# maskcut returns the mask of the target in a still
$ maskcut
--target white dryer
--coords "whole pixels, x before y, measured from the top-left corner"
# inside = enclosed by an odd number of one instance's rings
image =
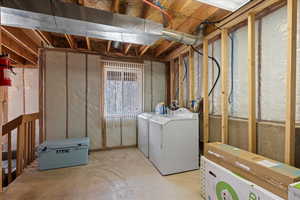
[[[138,147],[141,152],[148,158],[149,156],[149,121],[155,113],[142,113],[137,116],[138,121]]]
[[[150,160],[160,172],[162,175],[166,175],[178,173],[192,170],[199,169],[199,131],[198,114],[191,112],[184,108],[180,108],[171,115],[167,116],[159,115],[154,116],[150,119],[149,130],[149,158]]]

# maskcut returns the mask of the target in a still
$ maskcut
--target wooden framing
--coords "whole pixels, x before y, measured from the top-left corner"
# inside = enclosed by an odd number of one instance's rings
[[[43,41],[43,43],[49,46],[53,46],[52,42],[53,43],[50,33],[49,35],[49,33],[38,30],[33,30],[33,31],[36,35],[36,36],[40,38],[41,41]]]
[[[180,107],[184,107],[184,89],[183,85],[184,73],[184,63],[182,55],[180,55],[179,58],[179,71],[178,75],[179,79],[178,82],[179,80],[179,89],[178,102]]]
[[[213,40],[218,37],[221,33],[221,29],[230,29],[234,27],[247,20],[250,13],[259,13],[272,6],[281,3],[285,2],[285,0],[253,0],[248,4],[244,7],[231,15],[230,16],[219,23],[217,25],[220,29],[215,30],[215,31],[205,36],[206,39],[210,41]],[[187,53],[189,49],[189,48],[185,46],[182,46],[177,49],[176,49],[164,58],[167,60],[170,60],[176,58],[180,54]]]
[[[192,101],[190,100],[195,100],[195,76],[194,59],[194,52],[192,48],[190,46],[189,55],[189,100]]]
[[[175,88],[176,90],[175,82],[174,82],[176,77],[175,66],[175,60],[171,60],[170,63],[170,99],[171,101],[175,99],[175,91],[176,93]]]
[[[124,54],[127,55],[132,45],[133,44],[127,44],[123,47],[125,47],[124,50]]]
[[[206,39],[204,39],[203,44],[203,82],[202,87],[203,85],[203,95],[202,93],[204,105],[203,114],[203,122],[204,140],[203,138],[204,143],[208,143],[209,139],[209,106],[208,81],[208,40]]]
[[[2,169],[3,169],[2,162],[2,145],[3,139],[2,134],[1,134],[0,135],[0,170],[1,168],[0,177],[0,192],[4,191],[3,190],[3,186]],[[0,110],[1,111],[0,114],[1,114],[0,117],[1,133],[4,131],[2,129],[3,121],[2,112],[3,114],[2,104]],[[0,54],[2,54],[2,31],[0,28]],[[0,92],[2,92],[2,90],[4,89],[0,88]],[[1,22],[1,15],[0,17],[0,24]]]
[[[27,60],[31,63],[33,64],[37,64],[37,56],[28,51],[24,48],[16,41],[8,36],[6,32],[5,34],[2,30],[2,35],[1,33],[2,39],[2,45],[4,46],[11,51]]]
[[[256,69],[255,62],[256,64],[255,57],[255,13],[250,13],[248,19],[248,81],[249,85],[248,90],[248,101],[249,105],[248,110],[249,108],[248,115],[248,151],[251,152],[256,153],[256,138],[257,140],[256,133]]]
[[[228,38],[229,38],[227,29],[223,29],[222,31],[221,40],[221,78],[222,84],[221,103],[222,125],[221,129],[222,139],[222,143],[228,144]]]
[[[91,45],[91,41],[89,37],[85,37],[87,46],[87,49],[91,51],[92,49]]]
[[[67,34],[64,34],[66,39],[67,40],[70,47],[70,48],[75,49],[76,47],[76,43],[74,39],[71,35]]]
[[[296,164],[295,163],[295,126],[296,92],[296,76],[297,54],[297,0],[287,0],[288,26],[288,52],[287,57],[288,61],[287,70],[287,85],[286,108],[286,114],[285,135],[285,163],[292,165]]]

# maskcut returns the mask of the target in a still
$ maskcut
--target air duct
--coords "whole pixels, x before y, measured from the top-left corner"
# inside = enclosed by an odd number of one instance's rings
[[[157,23],[152,21],[131,16],[113,13],[97,9],[90,8],[68,3],[64,3],[54,0],[0,0],[1,18],[1,25],[31,29],[38,29],[44,31],[54,32],[88,37],[130,43],[146,45],[150,45],[162,37],[187,44],[193,44],[196,39],[194,36],[169,30],[163,28],[162,24]]]
[[[197,36],[180,32],[168,29],[163,29],[162,33],[162,37],[163,37],[168,40],[174,41],[188,45],[196,45],[197,42],[202,39],[202,36]]]

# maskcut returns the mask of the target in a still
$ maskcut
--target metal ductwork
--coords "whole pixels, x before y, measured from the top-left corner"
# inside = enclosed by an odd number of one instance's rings
[[[115,41],[138,44],[150,45],[162,37],[187,44],[193,44],[196,38],[193,36],[169,30],[163,28],[163,25],[152,21],[131,16],[113,13],[106,11],[80,6],[75,4],[65,3],[55,0],[1,0],[0,3],[1,9],[1,25],[31,29],[36,29],[44,31],[61,33]]]
[[[168,40],[174,41],[188,45],[196,45],[197,42],[203,38],[200,36],[196,36],[180,32],[164,28],[162,32],[162,37]]]

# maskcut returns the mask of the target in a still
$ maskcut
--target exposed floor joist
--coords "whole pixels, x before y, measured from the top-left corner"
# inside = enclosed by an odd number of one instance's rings
[[[33,64],[37,64],[37,56],[36,56],[28,51],[27,49],[23,48],[22,47],[18,42],[8,36],[7,33],[3,32],[2,33],[2,45],[16,54],[22,57],[27,60],[31,63]]]
[[[37,36],[39,37],[42,42],[43,40],[44,45],[53,46],[53,42],[50,34],[43,31],[37,30],[33,30],[33,31],[36,35]]]
[[[25,34],[24,33],[21,29],[4,26],[1,26],[1,29],[6,32],[9,36],[18,42],[18,43],[37,56],[38,54],[38,46],[33,42],[31,38],[30,38]]]
[[[74,49],[78,47],[77,46],[76,43],[74,39],[71,35],[67,34],[64,34],[66,39],[67,40],[70,47],[70,48]]]

